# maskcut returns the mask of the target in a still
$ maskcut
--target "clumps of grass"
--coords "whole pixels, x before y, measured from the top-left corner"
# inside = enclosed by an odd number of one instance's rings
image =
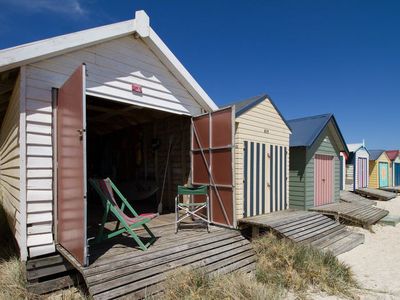
[[[253,246],[256,252],[258,260],[257,262],[256,277],[258,282],[263,283],[268,286],[277,286],[285,289],[294,291],[297,295],[305,295],[307,291],[314,289],[333,295],[338,295],[346,297],[353,298],[354,289],[357,288],[357,283],[353,276],[350,267],[339,261],[334,255],[329,252],[323,252],[306,245],[300,245],[284,239],[277,239],[272,233],[253,241]]]
[[[162,299],[169,300],[187,299],[194,300],[204,300],[208,299],[212,300],[229,299],[245,300],[250,299],[260,300],[263,299],[269,299],[273,300],[282,298],[282,290],[278,289],[269,289],[264,285],[256,281],[254,275],[238,272],[233,273],[226,275],[219,274],[213,275],[206,274],[203,269],[196,269],[184,268],[176,271],[168,276],[165,282],[165,290]]]
[[[0,299],[7,299],[11,300],[18,299],[35,299],[35,297],[27,292],[26,287],[24,268],[16,253],[17,253],[16,246],[8,225],[5,210],[2,208],[0,200],[0,271]]]

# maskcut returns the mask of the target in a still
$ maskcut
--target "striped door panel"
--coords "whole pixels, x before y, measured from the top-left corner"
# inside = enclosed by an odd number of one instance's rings
[[[367,158],[358,158],[357,161],[357,173],[358,179],[357,177],[358,183],[357,181],[358,186],[356,187],[360,188],[364,188],[367,187],[367,181],[368,177],[367,170]]]
[[[314,160],[314,205],[318,206],[331,203],[333,202],[333,188],[334,184],[333,163],[333,156],[316,154]]]
[[[248,217],[285,209],[287,208],[287,147],[269,145],[262,143],[244,141],[244,217]]]

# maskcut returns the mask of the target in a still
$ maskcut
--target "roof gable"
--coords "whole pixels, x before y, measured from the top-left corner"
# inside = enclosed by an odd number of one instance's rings
[[[387,150],[386,153],[390,160],[392,161],[396,160],[397,156],[398,158],[400,154],[400,151],[398,150]]]
[[[265,94],[261,95],[260,95],[252,97],[247,99],[232,103],[226,106],[234,106],[235,108],[235,116],[236,118],[240,116],[249,110],[262,102],[266,100],[268,100],[271,104],[282,120],[290,131],[291,131],[291,129],[288,123],[279,110],[275,104],[269,96]]]
[[[370,156],[370,160],[378,160],[382,157],[380,156],[385,156],[387,160],[390,160],[388,156],[385,151],[386,150],[369,150]]]
[[[312,116],[298,119],[288,120],[288,124],[292,129],[292,134],[290,138],[290,147],[311,147],[321,134],[327,126],[331,123],[334,129],[334,134],[336,134],[339,141],[339,150],[348,153],[348,149],[333,114],[321,114],[323,115]]]
[[[138,38],[142,39],[161,61],[180,82],[200,105],[207,111],[215,111],[218,107],[164,43],[150,26],[150,21],[148,15],[143,11],[137,11],[135,15],[135,19],[68,34],[34,42],[6,49],[0,50],[0,72],[4,71],[60,55],[125,36],[133,34]]]
[[[358,151],[362,149],[369,153],[368,149],[365,147],[363,143],[356,143],[352,144],[347,144],[347,145],[349,152],[353,152],[353,153]]]

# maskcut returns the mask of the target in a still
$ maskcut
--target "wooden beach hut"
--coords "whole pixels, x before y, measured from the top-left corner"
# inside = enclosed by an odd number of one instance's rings
[[[385,152],[391,161],[389,169],[390,175],[390,186],[400,186],[400,151],[398,150],[389,150]]]
[[[195,253],[207,249],[199,258],[204,259],[211,254],[221,267],[241,262],[240,266],[254,266],[253,255],[247,241],[234,244],[241,239],[239,232],[225,229],[202,237],[186,233],[172,245],[172,230],[167,226],[173,225],[177,185],[191,184],[207,184],[210,197],[211,222],[230,228],[236,228],[234,176],[234,135],[235,115],[232,106],[220,110],[154,31],[146,12],[138,11],[133,20],[108,25],[18,46],[0,51],[0,197],[23,260],[52,258],[40,263],[43,268],[51,261],[64,264],[59,258],[49,257],[58,251],[85,276],[99,273],[90,269],[92,263],[103,264],[100,280],[85,279],[90,292],[103,298],[114,298],[131,292],[142,293],[147,287],[135,284],[141,279],[136,265],[142,252],[128,243],[104,247],[92,243],[103,213],[101,202],[88,185],[88,178],[110,177],[139,213],[159,212],[165,221],[158,229],[158,238],[153,247],[167,248],[157,253],[179,259],[183,247]],[[257,134],[275,137],[284,132],[283,147],[289,131],[279,117],[272,117],[268,127],[259,127]],[[267,100],[246,113],[259,113],[258,109],[274,116],[274,109]],[[237,247],[247,247],[248,255],[215,254],[224,250],[228,244],[237,252]],[[118,267],[113,260],[113,250],[131,257]],[[154,279],[169,266],[151,268]],[[286,155],[282,149],[274,148],[271,155]],[[148,285],[158,283],[148,278]],[[124,268],[125,272],[115,271],[115,268]],[[243,133],[248,128],[243,121]],[[51,270],[66,270],[63,266]],[[146,275],[151,271],[146,266]]]
[[[289,159],[289,138],[291,131],[286,121],[273,101],[266,95],[261,95],[237,102],[232,105],[235,111],[235,174],[236,196],[236,215],[238,220],[244,217],[248,217],[287,209],[289,205],[288,185]]]
[[[388,187],[390,178],[390,166],[391,162],[387,154],[384,150],[370,150],[369,167],[369,188],[375,188]]]
[[[342,151],[348,155],[348,150],[344,139],[333,114],[325,114],[321,115],[313,116],[298,119],[288,120],[288,124],[292,130],[290,141],[289,187],[289,191],[290,207],[305,210],[314,207],[339,201],[340,197],[340,152]]]
[[[350,190],[353,191],[360,188],[364,188],[368,187],[369,173],[369,153],[367,149],[363,143],[357,143],[353,144],[348,144],[349,153],[349,157],[347,162],[346,171],[346,190]]]

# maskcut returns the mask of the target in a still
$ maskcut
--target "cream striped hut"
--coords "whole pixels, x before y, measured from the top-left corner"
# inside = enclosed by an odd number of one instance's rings
[[[236,199],[236,219],[287,209],[289,204],[288,183],[289,159],[289,139],[291,131],[286,121],[272,100],[266,95],[260,95],[233,104],[235,111],[235,177]]]

